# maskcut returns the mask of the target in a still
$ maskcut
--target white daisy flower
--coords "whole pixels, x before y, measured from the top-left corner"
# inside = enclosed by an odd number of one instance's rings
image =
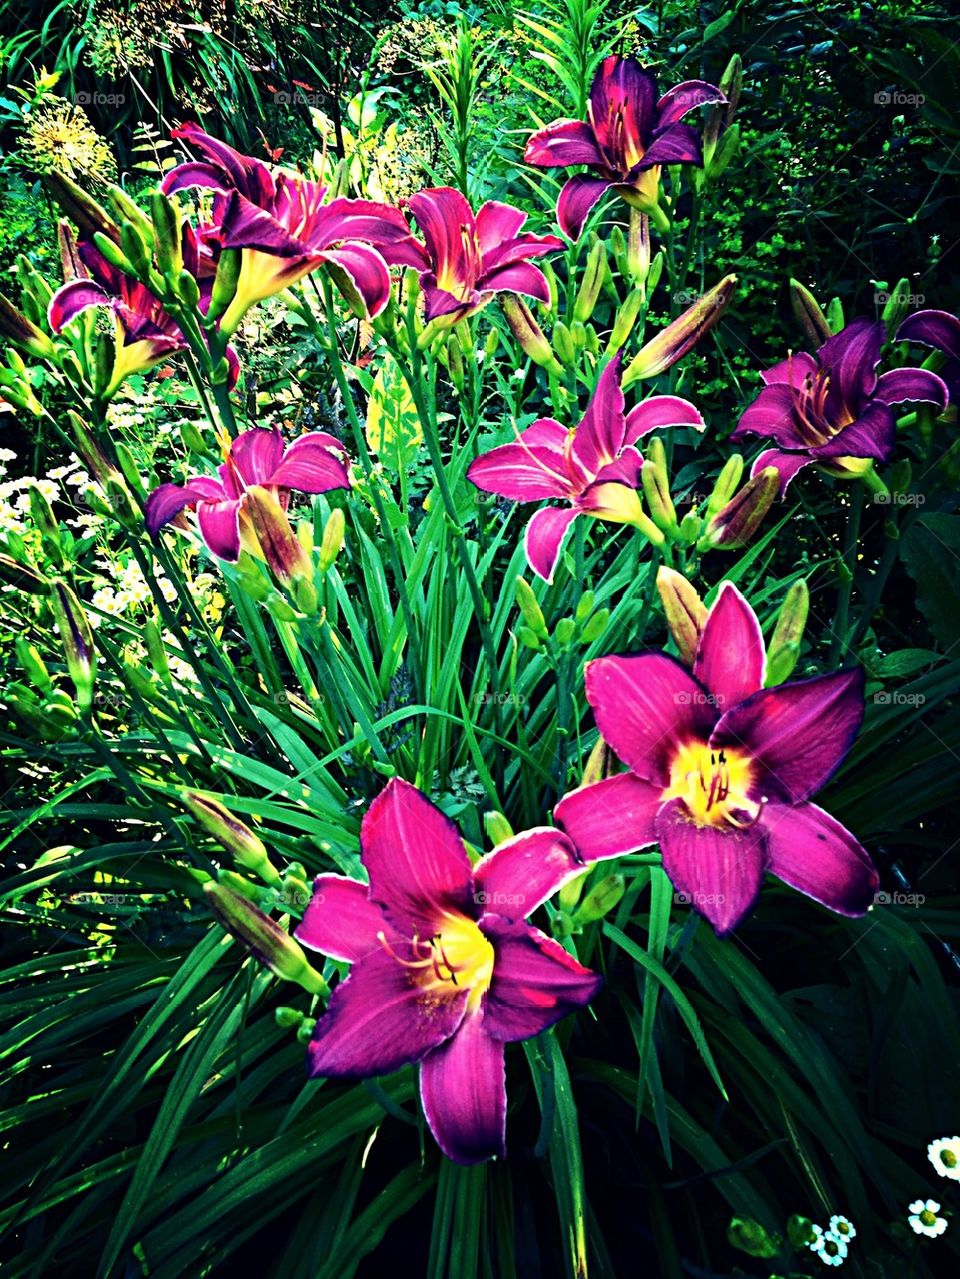
[[[841,1215],[833,1215],[830,1220],[829,1227],[829,1233],[848,1242],[857,1236],[857,1231],[851,1222],[845,1217]]]
[[[809,1248],[818,1255],[823,1263],[830,1266],[840,1266],[846,1258],[848,1250],[847,1242],[843,1237],[835,1234],[830,1230],[824,1231],[819,1225],[812,1225],[814,1237],[808,1244]]]
[[[955,1180],[960,1180],[960,1137],[956,1136],[950,1138],[939,1138],[928,1145],[928,1157],[939,1175]]]
[[[948,1224],[947,1219],[939,1216],[940,1205],[937,1201],[929,1200],[918,1200],[910,1204],[908,1221],[915,1233],[935,1237],[944,1233]]]

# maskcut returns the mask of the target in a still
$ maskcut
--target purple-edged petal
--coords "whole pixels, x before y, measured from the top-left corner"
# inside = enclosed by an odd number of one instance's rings
[[[726,103],[726,98],[717,86],[701,80],[690,80],[678,84],[662,95],[657,104],[657,128],[674,124],[680,120],[690,111],[702,105]]]
[[[503,266],[497,267],[478,278],[476,288],[481,292],[511,292],[531,297],[542,302],[548,302],[550,297],[549,285],[542,271],[537,267],[528,262],[517,262]]]
[[[54,333],[59,333],[77,315],[90,307],[110,305],[113,299],[107,291],[96,283],[89,279],[77,278],[64,285],[53,294],[48,307],[48,319],[50,327]]]
[[[519,435],[520,442],[528,446],[542,446],[549,449],[558,454],[562,458],[569,430],[554,419],[542,418],[535,421]]]
[[[586,122],[575,120],[558,120],[532,135],[525,146],[524,159],[526,163],[542,167],[561,167],[580,164],[595,165],[605,165],[605,160],[598,147],[592,130]]]
[[[897,332],[895,341],[911,341],[940,350],[953,359],[960,360],[960,319],[950,313],[941,310],[927,309],[915,313],[904,320]]]
[[[760,454],[751,468],[751,479],[770,466],[777,470],[780,478],[779,497],[783,496],[787,488],[799,471],[813,463],[813,459],[809,455],[801,453],[785,453],[773,448]]]
[[[917,402],[933,404],[942,411],[950,398],[944,380],[930,370],[909,368],[902,368],[885,372],[879,379],[874,393],[875,397],[890,405],[908,402]]]
[[[670,427],[689,426],[701,433],[706,425],[698,409],[690,402],[680,397],[671,395],[659,395],[651,397],[637,405],[626,415],[625,444],[631,444],[655,430]]]
[[[217,557],[228,562],[236,562],[240,552],[239,518],[240,501],[235,499],[216,501],[202,501],[197,508],[197,519],[201,535],[208,549]]]
[[[835,404],[837,400],[854,413],[859,410],[865,396],[872,394],[877,381],[875,372],[885,338],[885,328],[882,322],[862,318],[854,321],[824,343],[817,352],[821,367],[831,371],[831,398]]]
[[[550,827],[538,827],[522,833],[505,842],[481,859],[474,867],[474,881],[476,902],[483,910],[513,919],[523,919],[531,914],[569,880],[582,871],[583,867],[570,840],[562,833]]]
[[[151,537],[156,537],[160,529],[171,521],[186,507],[211,498],[222,498],[223,494],[216,482],[211,480],[208,484],[192,481],[185,485],[163,484],[149,494],[144,507],[145,526]],[[214,486],[215,494],[211,494],[209,483]]]
[[[554,809],[554,819],[570,837],[584,862],[623,855],[656,842],[655,818],[662,804],[662,787],[641,779],[628,772],[571,791],[562,798]]]
[[[589,662],[585,669],[586,694],[602,737],[639,778],[665,785],[669,775],[669,761],[679,744],[696,737],[703,739],[717,719],[717,712],[710,706],[706,692],[684,666],[668,655],[648,653],[636,656],[605,657]]]
[[[274,482],[271,477],[283,455],[284,447],[281,432],[276,428],[255,427],[241,433],[230,446],[230,457],[246,486],[270,484]]]
[[[389,941],[399,937],[387,920],[381,908],[369,900],[368,884],[339,875],[325,874],[316,877],[311,898],[300,923],[295,930],[295,938],[304,945],[340,961],[355,962],[381,946],[377,934],[384,934]]]
[[[584,415],[574,434],[571,454],[586,476],[596,477],[601,469],[614,461],[623,447],[625,434],[624,397],[620,384],[621,358],[618,352],[601,373]]]
[[[437,918],[448,911],[476,918],[471,867],[462,839],[455,825],[417,788],[395,777],[372,802],[360,826],[361,859],[369,875],[371,899],[381,905],[404,933],[427,938],[438,932]]]
[[[889,460],[895,450],[896,432],[896,418],[891,408],[877,399],[868,404],[857,420],[845,427],[827,443],[809,450],[812,458],[863,457],[883,461]]]
[[[612,181],[587,175],[576,175],[567,181],[561,191],[557,206],[557,221],[564,234],[572,241],[578,240],[588,216],[605,191],[613,185]]]
[[[420,1073],[420,1091],[425,1116],[439,1147],[448,1158],[461,1165],[474,1164],[505,1153],[506,1102],[504,1044],[486,1033],[482,1013],[466,1015],[454,1036],[422,1058]]]
[[[469,283],[470,273],[463,244],[463,229],[473,226],[473,213],[464,195],[453,187],[427,188],[410,197],[408,205],[424,238],[431,260],[435,264],[437,279],[448,292],[452,281],[462,285]]]
[[[639,150],[656,123],[657,87],[653,73],[642,67],[636,59],[610,55],[603,60],[594,78],[589,95],[588,113],[595,137],[602,150],[625,169],[630,166],[629,157]]]
[[[659,136],[654,139],[646,149],[642,163],[644,169],[659,165],[689,163],[701,166],[703,161],[701,137],[698,130],[691,125],[681,124],[674,124]]]
[[[851,916],[862,916],[872,903],[879,885],[879,877],[871,858],[852,834],[829,814],[812,803],[794,805],[770,804],[765,808],[762,820],[766,833],[769,871],[794,888],[840,914]]]
[[[507,242],[515,240],[527,218],[525,213],[513,206],[497,201],[486,201],[477,212],[475,220],[475,229],[481,258],[502,246]]]
[[[495,955],[492,980],[484,1002],[483,1030],[500,1041],[515,1042],[538,1034],[572,1011],[590,1001],[602,985],[602,978],[576,961],[560,944],[526,923],[509,921],[489,914],[481,920],[481,930],[492,944]]]
[[[806,447],[805,442],[798,429],[796,417],[797,391],[787,383],[777,383],[765,387],[751,405],[745,410],[730,437],[732,442],[738,442],[746,435],[751,434],[771,439],[786,449],[802,449]]]
[[[308,1048],[309,1077],[362,1078],[388,1074],[409,1063],[417,1061],[453,1035],[463,1019],[469,992],[445,983],[450,993],[426,995],[413,973],[383,948],[365,955],[354,964],[347,979],[338,984],[332,993],[326,1013],[318,1019]]]
[[[342,444],[333,436],[324,432],[313,432],[302,435],[287,448],[278,464],[265,483],[305,493],[322,493],[333,489],[350,487],[350,472],[345,458]]]
[[[391,284],[389,270],[380,253],[372,247],[357,243],[349,243],[323,252],[323,260],[334,279],[338,288],[354,311],[369,318],[375,318],[384,308],[389,300]]]
[[[710,611],[699,642],[692,673],[708,691],[721,711],[731,708],[763,687],[766,665],[765,644],[756,614],[734,584],[725,581],[721,586],[718,596]]]
[[[805,351],[791,353],[785,360],[760,373],[765,385],[784,384],[797,388],[802,387],[807,379],[813,377],[820,369],[813,356]]]
[[[531,568],[548,583],[552,582],[562,543],[567,532],[579,513],[576,509],[548,508],[536,512],[527,525],[524,541],[526,558]]]
[[[860,668],[785,684],[759,692],[721,716],[710,739],[710,746],[732,746],[747,750],[761,767],[760,791],[798,803],[810,797],[828,781],[847,754],[860,727],[864,711],[864,673]]]
[[[658,837],[661,847],[663,868],[676,889],[685,896],[690,904],[710,921],[719,936],[734,930],[752,908],[759,893],[765,868],[764,836],[759,822],[746,829],[729,826],[698,826],[691,819],[682,799],[674,799],[662,807],[656,823]]]
[[[571,491],[570,481],[559,469],[564,459],[551,448],[528,444],[525,431],[523,441],[499,446],[473,460],[467,472],[467,477],[477,488],[516,501],[525,502],[568,496]]]
[[[161,184],[161,190],[168,195],[190,188],[201,188],[214,191],[223,195],[228,195],[232,188],[222,168],[216,165],[200,161],[189,161],[175,167],[164,178]]]

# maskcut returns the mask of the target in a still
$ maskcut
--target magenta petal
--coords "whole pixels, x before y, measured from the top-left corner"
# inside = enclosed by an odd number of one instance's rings
[[[757,617],[739,590],[729,581],[721,585],[718,596],[710,611],[699,642],[692,673],[708,691],[721,711],[733,707],[763,687],[766,664],[765,644]]]
[[[946,385],[942,379],[930,370],[906,368],[887,371],[879,378],[874,396],[887,404],[898,404],[906,402],[932,403],[942,411],[946,407],[949,397]]]
[[[557,454],[554,450],[528,444],[526,431],[521,442],[499,446],[473,460],[467,472],[467,477],[477,488],[515,501],[526,502],[566,496],[570,490],[570,481],[556,468],[563,465],[562,455]]]
[[[665,785],[669,775],[669,761],[679,744],[694,737],[705,738],[717,718],[717,713],[710,705],[707,693],[682,664],[666,654],[643,654],[638,656],[606,657],[589,662],[585,669],[586,694],[593,711],[599,732],[621,760],[640,778]]]
[[[885,328],[882,322],[862,318],[854,321],[824,343],[817,352],[821,367],[831,372],[831,396],[836,395],[840,402],[852,411],[859,410],[864,396],[872,393],[877,381],[875,372],[885,338]]]
[[[601,373],[584,415],[574,434],[571,450],[572,455],[587,477],[596,477],[601,469],[615,460],[624,444],[625,429],[624,397],[620,384],[621,358],[618,352]]]
[[[459,1164],[474,1164],[505,1153],[506,1102],[504,1044],[486,1033],[482,1014],[467,1014],[454,1035],[423,1058],[420,1071],[420,1090],[424,1114],[437,1143],[448,1158]]]
[[[904,320],[896,334],[896,342],[912,341],[938,349],[953,359],[960,359],[960,319],[948,312],[931,309],[927,309],[915,313]]]
[[[783,496],[789,484],[803,468],[812,464],[813,460],[809,455],[802,453],[786,453],[772,448],[760,454],[751,467],[751,478],[767,468],[772,467],[776,469],[780,477],[779,497]]]
[[[864,711],[864,673],[860,668],[789,683],[761,691],[726,712],[720,719],[710,739],[710,746],[729,746],[747,750],[759,764],[764,773],[758,788],[796,803],[809,798],[827,782],[847,754],[860,727]]]
[[[473,213],[464,195],[453,187],[427,188],[410,197],[408,205],[424,238],[431,259],[439,276],[453,272],[457,279],[465,279],[463,231],[474,226]]]
[[[802,387],[808,377],[812,377],[818,372],[819,366],[813,356],[803,351],[792,353],[784,360],[760,374],[766,385],[785,384],[798,388]]]
[[[524,162],[541,167],[560,167],[582,164],[603,166],[606,162],[598,147],[593,131],[587,123],[578,120],[567,119],[556,121],[534,134],[528,139],[524,153]]]
[[[333,489],[350,487],[350,472],[345,460],[342,444],[333,436],[324,432],[313,432],[302,435],[287,448],[275,469],[265,482],[270,485],[306,493],[322,493]]]
[[[323,259],[341,292],[355,312],[369,318],[374,318],[383,310],[389,300],[391,288],[389,270],[380,253],[372,247],[357,243],[349,243],[323,252]]]
[[[255,427],[241,433],[233,442],[230,448],[230,456],[246,486],[261,485],[272,483],[271,477],[284,452],[283,440],[279,429]]]
[[[840,914],[851,916],[862,916],[873,902],[879,885],[879,877],[871,858],[851,833],[828,813],[810,802],[793,806],[771,803],[765,808],[762,820],[766,832],[769,871],[794,888]]]
[[[562,231],[572,241],[578,240],[589,213],[607,189],[613,184],[608,179],[590,177],[589,175],[576,175],[568,180],[561,191],[557,207],[557,220]]]
[[[562,458],[568,434],[568,429],[555,420],[548,418],[541,418],[534,422],[520,434],[519,439],[524,445],[531,446],[538,445],[551,450]]]
[[[625,443],[631,444],[655,430],[669,427],[688,426],[700,432],[705,430],[705,422],[699,411],[692,403],[678,396],[658,395],[650,398],[635,406],[626,416],[626,426]]]
[[[527,218],[525,213],[513,206],[496,201],[488,201],[481,206],[476,215],[475,222],[476,236],[481,258],[504,244],[516,238]]]
[[[171,521],[186,507],[206,498],[209,494],[191,484],[181,485],[167,483],[159,486],[149,494],[144,507],[145,526],[151,537],[156,537],[160,529]]]
[[[90,307],[110,305],[113,299],[100,285],[88,279],[77,278],[59,288],[53,295],[48,306],[48,321],[53,333],[60,333],[64,326],[80,313]]]
[[[550,298],[549,286],[546,278],[540,269],[528,262],[516,262],[503,266],[497,267],[481,276],[477,281],[477,289],[482,292],[511,292],[531,297],[542,302],[548,302]]]
[[[628,772],[571,791],[560,800],[554,811],[554,819],[569,836],[581,857],[586,861],[614,857],[635,851],[656,842],[654,822],[662,802],[662,787],[641,779]]]
[[[658,128],[676,123],[691,110],[703,105],[725,103],[726,99],[717,86],[701,80],[690,80],[678,84],[662,95],[657,104],[657,124]]]
[[[857,420],[845,427],[827,443],[809,450],[812,457],[825,459],[849,456],[887,461],[894,453],[896,434],[896,418],[891,408],[877,399],[868,404]]]
[[[505,842],[481,859],[474,867],[475,900],[483,910],[513,919],[522,919],[531,914],[571,878],[582,872],[583,867],[570,840],[562,833],[550,827],[538,827],[522,833]]]
[[[481,929],[493,946],[495,954],[493,974],[484,1009],[483,1025],[486,1032],[498,1040],[515,1042],[538,1034],[578,1007],[590,1002],[602,984],[602,978],[579,963],[558,943],[524,922],[511,922],[490,914],[481,921]]]
[[[191,161],[178,165],[166,174],[161,183],[161,190],[168,195],[190,188],[201,188],[211,190],[223,195],[229,194],[232,189],[223,171],[219,166],[205,162]]]
[[[546,507],[535,513],[529,522],[525,533],[524,544],[527,561],[536,574],[551,584],[565,535],[578,514],[577,509]]]
[[[409,970],[381,947],[355,962],[347,979],[334,988],[326,1013],[318,1019],[308,1048],[309,1077],[361,1078],[388,1074],[420,1058],[452,1036],[462,1021],[469,992],[451,987],[451,995],[441,998],[426,995]]]
[[[765,387],[754,402],[745,410],[731,436],[732,442],[738,442],[746,433],[772,439],[786,449],[804,449],[804,442],[797,430],[795,422],[796,390],[785,383],[777,383]]]
[[[236,562],[240,553],[239,519],[240,500],[235,499],[214,502],[204,501],[197,506],[197,519],[202,538],[209,550],[220,559],[230,562]]]
[[[353,963],[382,945],[377,934],[384,934],[389,940],[399,936],[386,919],[381,908],[370,901],[367,885],[359,881],[333,874],[316,876],[311,897],[302,920],[295,930],[295,936],[300,943],[335,959]]]
[[[698,130],[691,125],[677,123],[670,126],[667,130],[655,138],[646,149],[642,162],[644,170],[654,166],[687,163],[701,166],[703,162],[701,138]]]
[[[404,932],[426,938],[437,933],[437,917],[447,911],[475,918],[478,913],[473,898],[472,869],[462,839],[454,824],[417,788],[398,778],[392,779],[371,804],[363,820],[360,834],[361,858],[370,878],[370,898],[381,905]]]
[[[662,808],[656,823],[664,870],[676,888],[692,906],[709,920],[718,935],[723,935],[733,930],[751,910],[759,893],[765,866],[764,836],[760,822],[746,829],[729,826],[698,826],[691,820],[682,799],[674,799]]]

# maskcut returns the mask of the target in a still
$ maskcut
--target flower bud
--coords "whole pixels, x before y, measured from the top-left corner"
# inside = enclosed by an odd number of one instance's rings
[[[630,217],[626,259],[627,272],[636,286],[643,289],[649,275],[651,260],[650,220],[646,214],[638,213]]]
[[[540,639],[546,639],[549,635],[544,616],[532,588],[523,577],[517,576],[515,584],[515,595],[516,601],[527,624],[532,632]]]
[[[726,276],[642,348],[624,372],[621,385],[625,388],[635,381],[654,377],[670,368],[682,358],[718,323],[732,300],[737,277],[732,274]]]
[[[344,543],[345,529],[345,516],[342,508],[337,507],[332,510],[325,524],[319,550],[319,568],[321,573],[326,573],[333,565]]]
[[[610,608],[602,608],[595,613],[584,626],[580,638],[582,645],[589,645],[602,637],[608,627],[610,616]]]
[[[52,680],[40,654],[36,647],[28,642],[23,636],[17,636],[15,642],[15,651],[26,678],[30,680],[32,686],[45,693],[51,692],[52,687]]]
[[[607,354],[611,354],[623,347],[633,330],[637,320],[639,312],[645,301],[645,294],[643,288],[634,288],[618,311],[613,325],[607,347]]]
[[[563,321],[557,320],[554,326],[552,336],[557,355],[562,364],[571,367],[575,364],[577,352],[570,331]]]
[[[582,873],[567,881],[561,888],[558,895],[558,902],[561,910],[569,912],[576,907],[587,879],[591,873],[592,868],[587,867]]]
[[[92,705],[96,658],[91,627],[82,607],[72,590],[64,582],[55,582],[52,588],[50,599],[55,621],[63,646],[67,668],[76,689],[78,709],[88,712]]]
[[[455,330],[448,337],[444,352],[451,383],[458,393],[463,394],[465,382],[463,353],[461,343],[458,335]]]
[[[134,275],[140,280],[146,280],[149,276],[152,266],[152,257],[144,235],[134,223],[126,221],[121,224],[121,235],[120,242],[122,251],[133,268]]]
[[[66,414],[77,453],[92,478],[104,488],[111,477],[116,477],[120,474],[107,457],[96,439],[82,419],[75,411],[68,410]]]
[[[766,686],[771,686],[782,683],[788,678],[796,666],[809,609],[809,589],[805,580],[801,578],[791,586],[781,607],[775,629],[768,648]]]
[[[828,305],[826,312],[826,318],[828,326],[832,335],[836,335],[845,327],[844,312],[842,303],[839,297],[833,297]]]
[[[0,553],[0,580],[9,584],[26,593],[41,595],[46,595],[50,593],[50,583],[42,574],[31,565],[24,564],[6,554]]]
[[[603,878],[592,888],[574,913],[573,921],[575,928],[599,920],[611,912],[622,899],[625,891],[625,877],[619,873],[613,873]]]
[[[261,486],[252,486],[245,492],[244,511],[251,521],[256,539],[267,563],[276,578],[286,586],[299,580],[312,581],[313,565],[291,526],[288,518],[275,493]]]
[[[182,269],[178,276],[174,278],[174,290],[178,299],[187,310],[192,311],[196,310],[200,301],[200,290],[197,281],[189,271]],[[218,380],[229,380],[229,368],[226,377]]]
[[[597,742],[593,748],[584,769],[580,785],[586,786],[613,776],[617,771],[617,759],[602,737],[598,737]]]
[[[56,348],[50,337],[25,316],[6,296],[0,293],[0,337],[11,343],[19,350],[36,359],[49,359],[56,355]]]
[[[911,302],[911,282],[906,278],[902,278],[896,284],[887,297],[881,317],[886,329],[888,339],[892,338],[910,310]]]
[[[666,533],[678,529],[676,511],[671,497],[665,450],[662,440],[658,436],[654,436],[648,441],[644,463],[641,470],[641,483],[652,518],[657,527]]]
[[[810,346],[815,349],[824,343],[831,336],[831,331],[823,312],[810,290],[798,281],[791,278],[789,286],[792,311],[799,327],[804,334]]]
[[[657,574],[657,587],[664,610],[667,625],[682,661],[692,667],[708,615],[708,611],[696,590],[684,576],[672,569],[661,566]]]
[[[148,246],[152,248],[155,242],[154,226],[139,207],[121,187],[111,184],[107,189],[107,202],[111,211],[121,224],[125,221],[129,221],[137,227]]]
[[[491,360],[496,353],[499,345],[500,336],[496,329],[492,328],[488,334],[484,344],[484,354],[486,359]]]
[[[544,307],[545,313],[549,315],[556,314],[558,308],[559,288],[555,271],[552,264],[549,260],[543,259],[538,264],[547,281],[549,293],[549,301]]]
[[[117,245],[120,240],[120,230],[118,225],[92,197],[69,177],[62,173],[51,172],[41,176],[41,181],[70,220],[84,236],[95,240],[99,234]]]
[[[45,324],[49,303],[53,295],[53,290],[46,280],[42,277],[25,255],[19,254],[17,258],[16,274],[22,290],[24,306],[29,301],[35,307],[30,316],[37,325]]]
[[[95,245],[108,264],[132,277],[136,277],[137,273],[135,268],[118,242],[103,234],[98,233],[93,236]]]
[[[271,885],[281,883],[281,875],[271,862],[265,846],[256,834],[244,823],[230,812],[220,800],[198,792],[183,792],[179,798],[187,809],[200,823],[202,827],[219,842],[224,849],[232,854],[238,864],[258,875]]]
[[[501,813],[495,810],[490,810],[484,814],[483,820],[486,833],[494,849],[512,838],[514,833],[508,819]]]
[[[152,192],[150,197],[157,262],[160,272],[171,283],[178,280],[184,266],[179,210],[176,201],[158,189]]]
[[[501,301],[501,305],[510,330],[527,356],[537,365],[546,368],[554,374],[562,374],[562,369],[526,301],[515,294],[503,294]]]
[[[225,313],[235,297],[239,280],[242,260],[242,249],[226,248],[220,254],[213,283],[210,302],[205,318],[208,324],[217,320]]]
[[[717,181],[727,169],[739,150],[740,142],[740,133],[739,124],[734,123],[722,136],[709,162],[705,162],[705,175],[711,181]]]
[[[37,486],[33,485],[28,489],[28,499],[32,521],[39,533],[44,551],[49,559],[61,567],[64,562],[60,527],[54,516],[48,500]]]
[[[305,953],[298,943],[272,919],[245,897],[218,882],[210,882],[203,887],[211,908],[222,928],[248,947],[255,957],[281,979],[297,983],[312,995],[327,995],[329,988],[323,977],[309,963]]]
[[[216,881],[231,890],[239,894],[258,907],[265,899],[266,890],[237,872],[226,868],[218,868],[216,877]],[[203,882],[209,882],[209,878]]]
[[[574,319],[585,324],[592,316],[599,298],[607,268],[605,247],[599,237],[591,247],[574,306]]]
[[[750,479],[733,499],[709,521],[699,543],[701,549],[717,548],[728,549],[737,549],[747,544],[759,527],[777,496],[779,489],[779,473],[775,467],[766,467]]]
[[[144,624],[144,638],[149,659],[150,670],[154,673],[164,682],[168,682],[170,673],[169,663],[161,632],[154,618],[148,618]]]
[[[744,460],[741,454],[733,453],[727,460],[722,467],[707,504],[704,515],[708,521],[715,515],[730,501],[736,491],[743,473]]]

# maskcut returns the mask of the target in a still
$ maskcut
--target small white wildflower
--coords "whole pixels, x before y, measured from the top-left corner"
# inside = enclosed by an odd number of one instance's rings
[[[808,1247],[817,1254],[823,1263],[830,1266],[837,1266],[842,1265],[847,1255],[848,1249],[845,1239],[833,1234],[830,1230],[824,1231],[819,1225],[812,1225],[814,1238],[808,1243]]]
[[[951,1138],[944,1137],[931,1142],[928,1146],[928,1157],[939,1175],[955,1180],[960,1180],[960,1137],[955,1136]]]
[[[829,1233],[841,1238],[848,1242],[857,1236],[857,1231],[851,1222],[845,1217],[841,1215],[833,1215],[830,1220],[829,1225]]]
[[[929,1199],[925,1201],[919,1199],[909,1205],[909,1212],[908,1221],[915,1233],[932,1237],[936,1237],[944,1233],[948,1224],[947,1219],[939,1216],[940,1206],[938,1202]]]

